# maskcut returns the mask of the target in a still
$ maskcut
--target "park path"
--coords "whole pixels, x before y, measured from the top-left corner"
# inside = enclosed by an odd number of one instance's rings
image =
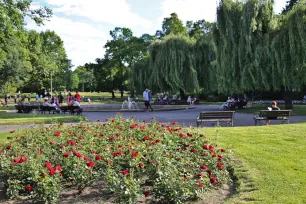
[[[197,105],[194,109],[182,110],[158,112],[126,112],[122,113],[125,118],[134,116],[137,119],[141,121],[143,120],[150,121],[153,116],[156,120],[162,123],[173,122],[178,122],[180,125],[189,126],[191,125],[196,126],[196,118],[199,114],[199,112],[204,111],[214,111],[218,110],[220,106],[216,105]],[[241,126],[254,126],[253,114],[239,113],[235,112],[234,127]],[[95,121],[99,120],[103,121],[107,118],[115,117],[117,112],[84,112],[83,115],[85,117],[90,121]],[[41,126],[39,125],[2,125],[0,128],[0,132],[6,132],[11,130],[15,130],[29,128],[33,128]],[[306,116],[290,116],[290,123],[296,123],[306,121]],[[215,123],[206,123],[204,127],[211,127],[215,126]],[[270,125],[280,124],[280,121],[271,121]],[[227,126],[227,123],[221,123],[220,126]],[[65,123],[65,125],[76,124],[74,123]],[[48,124],[44,125],[48,127]]]

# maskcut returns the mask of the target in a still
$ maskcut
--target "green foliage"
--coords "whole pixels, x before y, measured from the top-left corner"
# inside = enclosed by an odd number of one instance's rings
[[[135,119],[123,119],[119,114],[115,119],[111,119],[104,123],[82,123],[75,126],[69,126],[65,127],[60,124],[40,129],[29,129],[21,134],[25,136],[15,135],[0,151],[0,172],[1,178],[8,187],[7,195],[12,198],[29,195],[44,202],[52,203],[57,200],[62,189],[77,188],[81,194],[83,189],[96,181],[102,181],[110,192],[113,192],[117,203],[135,203],[137,196],[151,196],[154,201],[162,200],[166,203],[183,203],[191,199],[198,198],[200,194],[216,186],[220,186],[229,180],[227,168],[228,159],[224,150],[214,143],[209,143],[205,135],[195,130],[192,134],[190,130],[181,129],[175,121],[166,126],[153,120],[149,123],[143,122],[137,123]]]
[[[162,24],[162,28],[163,32],[164,35],[175,34],[175,35],[182,34],[186,34],[187,32],[186,28],[183,24],[183,22],[179,19],[177,14],[176,13],[172,13],[169,18],[164,18],[164,20]]]
[[[24,28],[25,22],[25,18],[29,17],[34,20],[38,24],[43,24],[43,22],[51,17],[52,11],[48,8],[40,8],[33,10],[30,7],[32,0],[20,0],[18,1],[4,1],[0,3],[0,66],[0,73],[1,83],[0,88],[5,91],[6,87],[14,85],[16,87],[21,87],[24,83],[28,81],[36,64],[32,64],[35,57],[32,52],[34,50],[40,51],[37,45],[38,41],[33,41],[33,32],[27,32]],[[28,43],[31,43],[30,47],[28,47]]]

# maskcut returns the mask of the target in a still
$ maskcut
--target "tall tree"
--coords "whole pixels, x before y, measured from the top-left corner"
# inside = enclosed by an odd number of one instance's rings
[[[168,35],[172,33],[173,34],[186,34],[187,32],[186,27],[184,26],[182,21],[181,21],[176,13],[172,13],[169,18],[164,18],[162,25],[162,30],[164,34],[164,35]]]

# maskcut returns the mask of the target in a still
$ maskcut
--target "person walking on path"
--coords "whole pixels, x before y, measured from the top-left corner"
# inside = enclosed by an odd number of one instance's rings
[[[145,111],[147,112],[148,110],[149,102],[149,98],[148,89],[146,89],[143,93],[143,98],[145,107],[144,110]]]

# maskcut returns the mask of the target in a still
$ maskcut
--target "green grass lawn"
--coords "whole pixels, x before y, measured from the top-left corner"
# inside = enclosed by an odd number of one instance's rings
[[[7,113],[1,113],[0,111],[0,125],[12,125],[31,124],[40,124],[47,123],[45,124],[51,123],[55,121],[60,122],[78,122],[82,119],[81,118],[80,116],[65,114],[67,115],[59,114],[27,114]]]
[[[252,108],[250,104],[249,107],[245,109],[237,109],[236,112],[245,113],[250,113],[258,115],[261,109],[262,110],[268,110],[267,107],[271,107],[271,105],[267,104],[262,104],[258,105],[253,105],[253,107]],[[295,116],[306,116],[306,105],[295,105],[293,106],[292,115]],[[283,105],[279,105],[279,107],[281,110],[285,110],[285,106]]]
[[[7,137],[10,137],[12,135],[8,132],[0,132],[0,144],[5,142],[7,139]]]
[[[210,128],[205,130],[207,134],[211,136],[211,140],[217,140],[222,147],[228,147],[232,153],[233,159],[232,163],[234,168],[234,175],[238,177],[238,193],[228,200],[227,203],[247,203],[251,202],[266,203],[306,203],[306,172],[305,168],[306,162],[306,123],[299,124],[256,127],[218,128],[218,136],[212,136],[216,135],[216,128]]]

